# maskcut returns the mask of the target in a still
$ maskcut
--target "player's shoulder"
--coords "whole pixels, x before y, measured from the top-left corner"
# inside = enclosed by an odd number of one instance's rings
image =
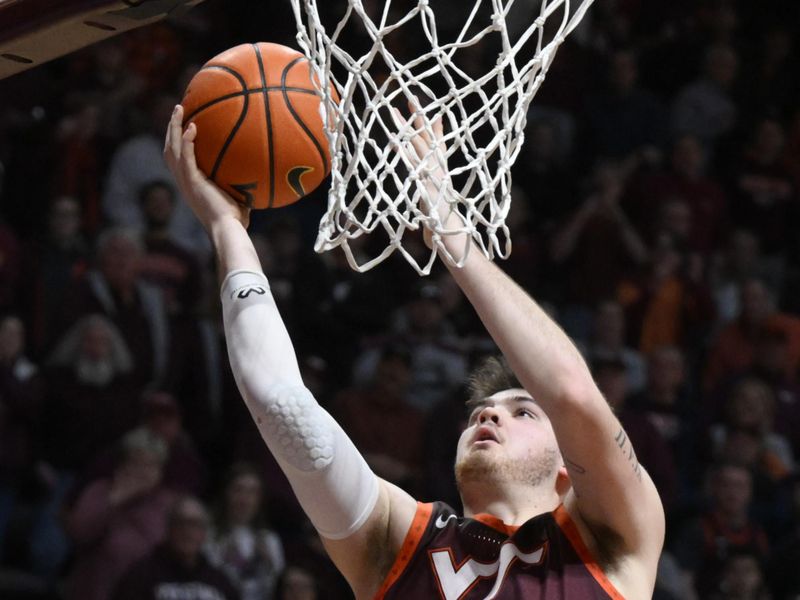
[[[602,523],[590,522],[581,514],[574,494],[570,493],[566,497],[558,515],[559,525],[585,564],[596,565],[608,580],[627,598],[649,597],[652,592],[651,582],[655,581],[656,567],[645,553],[628,550],[621,536]]]

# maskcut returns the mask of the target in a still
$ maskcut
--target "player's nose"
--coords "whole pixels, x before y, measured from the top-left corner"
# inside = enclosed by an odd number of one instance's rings
[[[497,408],[493,406],[486,406],[480,412],[478,417],[478,421],[481,425],[487,422],[487,421],[491,421],[496,424],[500,424],[500,414]]]

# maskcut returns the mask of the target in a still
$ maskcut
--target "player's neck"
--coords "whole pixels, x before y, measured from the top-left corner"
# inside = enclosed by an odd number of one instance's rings
[[[461,492],[464,509],[464,516],[469,517],[479,514],[489,514],[503,521],[506,525],[517,526],[521,525],[530,519],[544,513],[553,511],[561,504],[561,499],[555,490],[514,483],[501,484],[493,483],[490,485],[474,484],[462,486]]]

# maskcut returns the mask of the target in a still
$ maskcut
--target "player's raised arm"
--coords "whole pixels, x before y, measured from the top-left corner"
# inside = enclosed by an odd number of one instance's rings
[[[656,566],[664,539],[664,513],[658,494],[649,476],[639,464],[628,436],[594,382],[587,364],[571,340],[531,297],[476,248],[472,248],[462,269],[448,264],[450,272],[470,301],[527,392],[531,394],[550,421],[572,485],[563,502],[569,511],[587,527],[600,549],[624,564],[623,578],[632,584],[631,597],[643,597],[652,592]],[[450,253],[458,260],[465,247],[464,234],[442,235],[442,240]],[[418,157],[423,157],[434,143],[424,132],[413,140]],[[457,218],[440,205],[439,212],[446,229],[457,230]],[[433,177],[443,177],[444,169],[434,164],[431,169]],[[434,124],[434,135],[441,135],[441,124]],[[440,184],[434,181],[428,188],[435,192]],[[418,120],[416,129],[421,130],[423,124]]]
[[[212,239],[219,265],[225,332],[230,360],[239,389],[267,445],[286,474],[302,507],[322,537],[331,557],[350,583],[358,597],[368,597],[376,592],[385,574],[383,568],[397,553],[416,510],[416,501],[399,489],[378,479],[337,423],[320,407],[302,382],[292,343],[270,292],[269,286],[246,230],[249,211],[224,193],[198,170],[194,156],[195,125],[182,130],[182,107],[176,107],[167,132],[164,153],[167,163],[177,179],[183,194]]]

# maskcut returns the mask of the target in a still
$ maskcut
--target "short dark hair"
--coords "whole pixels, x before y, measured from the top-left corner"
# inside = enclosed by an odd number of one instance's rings
[[[486,398],[498,392],[510,389],[523,388],[517,377],[511,369],[504,356],[489,356],[482,360],[469,376],[467,389],[469,397],[466,405],[471,406],[481,402]]]
[[[162,189],[167,191],[172,202],[174,204],[176,200],[175,191],[168,181],[159,179],[158,179],[147,182],[138,188],[138,199],[140,203],[144,203],[152,192],[159,189]]]
[[[406,346],[398,344],[390,344],[383,348],[380,355],[380,362],[392,360],[400,360],[405,366],[410,368],[412,364],[412,354]]]

